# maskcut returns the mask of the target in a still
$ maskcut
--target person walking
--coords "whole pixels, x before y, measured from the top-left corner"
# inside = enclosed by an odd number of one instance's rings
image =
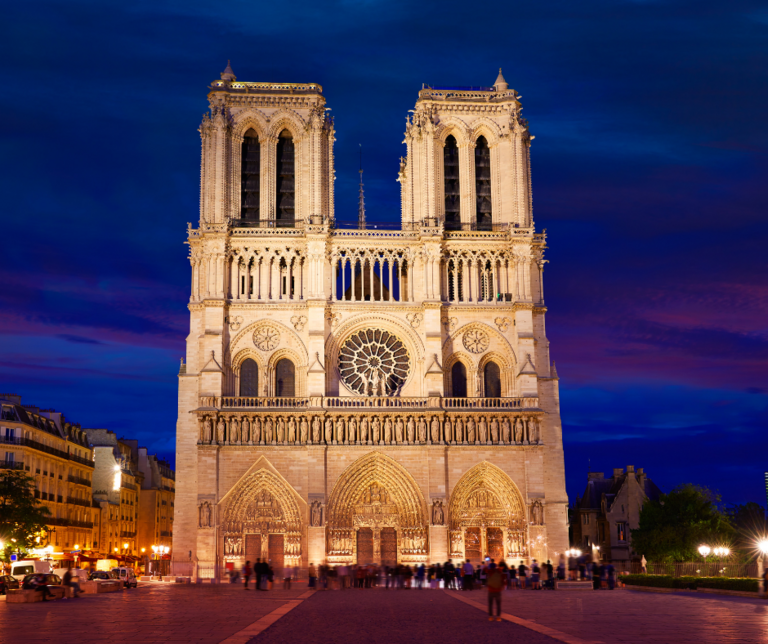
[[[250,577],[252,573],[251,564],[250,566],[250,561],[246,561],[242,571],[243,576],[244,580],[244,589],[246,590],[250,589],[248,587]]]
[[[283,575],[283,590],[290,590],[291,586],[291,580],[293,571],[291,566],[284,566]]]
[[[63,577],[63,585],[68,588],[72,588],[73,598],[79,598],[79,593],[81,592],[79,582],[73,580],[73,576],[71,570],[67,569]]]
[[[314,564],[310,563],[308,570],[308,588],[315,590],[316,588],[316,570]]]
[[[505,578],[500,569],[492,562],[489,566],[488,573],[486,579],[486,583],[488,591],[488,605],[489,621],[494,621],[494,604],[496,607],[495,621],[501,622],[501,599],[502,593],[505,583]]]
[[[468,558],[462,567],[463,571],[463,590],[472,590],[473,588],[474,569],[469,559]]]

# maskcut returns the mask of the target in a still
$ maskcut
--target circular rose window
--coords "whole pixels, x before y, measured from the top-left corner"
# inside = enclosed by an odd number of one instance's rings
[[[398,394],[406,381],[410,370],[410,357],[402,342],[389,332],[380,330],[363,330],[352,335],[345,342],[340,350],[339,366],[343,382],[352,390],[360,395],[379,396],[390,396]]]

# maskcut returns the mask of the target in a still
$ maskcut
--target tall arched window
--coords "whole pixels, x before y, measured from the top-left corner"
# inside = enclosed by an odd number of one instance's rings
[[[495,398],[501,397],[500,367],[494,362],[488,362],[484,368],[484,397]]]
[[[453,366],[451,371],[452,389],[452,397],[467,397],[467,379],[466,368],[463,363],[457,361]]]
[[[280,397],[295,397],[295,367],[291,360],[285,358],[278,361],[275,370],[275,396]]]
[[[240,370],[240,396],[245,397],[258,397],[258,370],[257,363],[253,360],[249,358],[242,363]]]
[[[476,222],[478,230],[490,230],[492,222],[491,193],[491,182],[490,151],[486,138],[482,136],[476,140],[475,155]]]
[[[242,144],[241,163],[241,218],[250,221],[258,221],[260,216],[260,144],[257,134],[252,128],[247,131]]]
[[[276,226],[281,227],[293,227],[295,218],[295,161],[294,144],[292,136],[288,130],[283,130],[279,136],[276,153]]]
[[[461,220],[460,213],[460,192],[459,169],[459,152],[456,140],[452,135],[447,137],[444,148],[444,182],[445,204],[445,226],[446,230],[458,229]]]

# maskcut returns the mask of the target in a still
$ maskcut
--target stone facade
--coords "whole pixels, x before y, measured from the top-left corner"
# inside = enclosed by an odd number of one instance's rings
[[[642,507],[646,500],[657,500],[662,493],[641,468],[636,469],[630,464],[626,469],[614,468],[612,477],[606,478],[603,473],[589,473],[587,485],[584,494],[577,501],[573,511],[572,524],[574,545],[605,560],[626,561],[635,556],[631,548],[631,530],[639,528],[639,518]]]
[[[174,558],[221,564],[268,556],[276,566],[352,562],[412,563],[464,557],[551,557],[567,548],[566,498],[557,376],[550,359],[544,323],[543,274],[546,235],[535,231],[531,211],[528,131],[517,95],[500,76],[493,87],[467,90],[423,88],[406,126],[407,157],[400,162],[402,217],[396,229],[366,228],[362,215],[356,228],[341,227],[333,215],[333,125],[319,84],[239,83],[229,67],[209,90],[210,113],[202,120],[201,222],[188,230],[192,276],[186,362],[180,367]]]

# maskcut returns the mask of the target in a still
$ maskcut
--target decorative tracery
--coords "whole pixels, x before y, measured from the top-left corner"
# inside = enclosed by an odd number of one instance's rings
[[[360,395],[381,396],[393,396],[399,393],[408,377],[411,366],[410,356],[402,342],[389,332],[378,329],[367,329],[358,332],[349,337],[340,349],[339,366],[342,379],[349,388]]]

